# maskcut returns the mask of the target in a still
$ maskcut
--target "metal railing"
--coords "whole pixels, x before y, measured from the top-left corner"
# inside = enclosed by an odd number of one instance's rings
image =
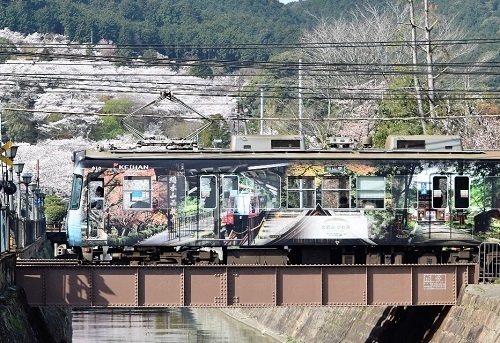
[[[492,242],[484,242],[480,244],[479,250],[480,270],[480,276],[479,281],[482,283],[489,282],[493,282],[500,279],[500,243]]]
[[[46,235],[46,224],[45,219],[33,220],[28,220],[21,218],[14,218],[10,217],[8,226],[10,227],[14,237],[14,245],[16,246],[10,248],[18,249],[22,249],[32,244],[41,237]]]
[[[170,242],[170,240],[180,240],[186,237],[202,238],[206,228],[208,227],[212,228],[214,224],[214,218],[212,212],[205,212],[201,213],[188,216],[181,216],[173,218],[168,222],[168,226],[167,231],[168,233],[167,238]]]

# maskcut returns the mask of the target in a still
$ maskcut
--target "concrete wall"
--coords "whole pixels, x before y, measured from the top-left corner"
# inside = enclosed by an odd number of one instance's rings
[[[341,342],[345,343],[372,342],[406,342],[434,342],[445,343],[500,342],[500,285],[469,285],[462,291],[458,306],[381,307],[348,307],[320,308],[316,307],[225,309],[226,314],[255,327],[284,342]]]
[[[12,254],[7,258],[3,258],[0,262],[2,275],[0,281],[5,287],[0,290],[0,343],[24,343],[71,342],[72,337],[71,316],[71,310],[67,308],[47,307],[48,308],[30,307],[27,302],[26,295],[23,289],[14,285],[14,263],[16,258],[16,254]],[[44,239],[40,239],[27,249],[24,249],[21,253],[24,258],[49,258],[54,255],[50,242]]]
[[[13,285],[15,281],[15,265],[16,255],[12,253],[8,254],[1,254],[0,261],[0,293],[4,291],[7,287]]]
[[[500,343],[500,284],[485,284],[483,285],[473,285],[469,286],[462,292],[459,306],[451,307],[447,315],[432,338],[431,342],[452,343],[473,342]]]
[[[0,342],[5,343],[40,343],[55,342],[60,343],[67,342],[71,342],[72,335],[71,320],[71,313],[63,308],[46,308],[30,307],[27,302],[25,293],[22,288],[15,286],[9,286],[0,296]]]

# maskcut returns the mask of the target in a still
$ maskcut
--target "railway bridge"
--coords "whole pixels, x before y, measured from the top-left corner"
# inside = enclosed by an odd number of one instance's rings
[[[455,305],[461,288],[469,284],[479,283],[479,264],[394,265],[288,265],[272,266],[262,265],[126,266],[104,265],[82,265],[78,261],[36,260],[17,260],[15,270],[16,283],[26,290],[28,302],[33,306],[112,307],[154,308],[163,307],[265,307],[288,306],[408,306],[431,305]]]

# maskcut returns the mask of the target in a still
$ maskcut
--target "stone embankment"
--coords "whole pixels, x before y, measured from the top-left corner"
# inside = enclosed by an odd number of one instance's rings
[[[62,343],[71,342],[71,313],[64,309],[58,308],[48,308],[30,307],[26,300],[26,296],[23,289],[16,286],[9,286],[0,297],[0,341],[4,343]]]
[[[326,308],[308,307],[228,309],[223,310],[229,315],[261,330],[282,341],[293,342],[339,342],[348,343],[371,342],[406,342],[473,343],[477,342],[500,343],[500,285],[492,284],[469,285],[462,292],[457,306],[378,307],[344,307]]]
[[[14,285],[3,287],[4,291],[0,293],[0,343],[69,343],[72,339],[72,321],[70,309],[53,307],[31,307],[28,305],[26,295],[23,289]],[[54,255],[50,242],[45,240],[41,240],[34,245],[38,251],[34,254],[39,258],[49,258]],[[2,276],[10,276],[5,279],[11,285],[13,278],[11,275],[13,270],[9,262],[8,264],[3,263]]]

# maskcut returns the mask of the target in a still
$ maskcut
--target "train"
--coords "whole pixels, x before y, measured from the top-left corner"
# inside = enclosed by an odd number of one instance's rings
[[[144,144],[125,148],[111,147],[73,152],[74,174],[65,225],[67,236],[67,251],[87,263],[130,264],[134,265],[191,264],[393,264],[478,263],[478,248],[482,242],[497,239],[500,232],[500,152],[464,150],[459,136],[429,135],[406,136],[390,135],[384,148],[374,148],[369,138],[358,141],[348,137],[331,137],[325,149],[308,148],[302,135],[234,135],[229,148],[202,149],[193,144],[157,145]]]

